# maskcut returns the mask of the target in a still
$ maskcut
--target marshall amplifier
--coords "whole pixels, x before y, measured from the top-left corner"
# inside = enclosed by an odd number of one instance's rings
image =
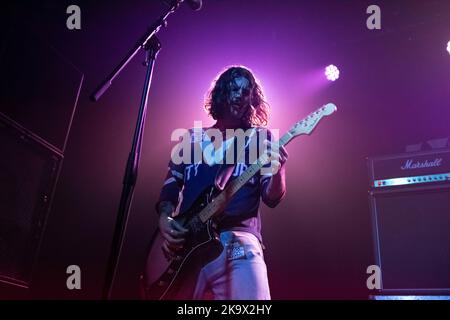
[[[368,158],[370,184],[369,199],[372,218],[374,244],[375,262],[381,269],[381,284],[380,293],[387,294],[450,294],[450,149],[441,149],[432,151]]]

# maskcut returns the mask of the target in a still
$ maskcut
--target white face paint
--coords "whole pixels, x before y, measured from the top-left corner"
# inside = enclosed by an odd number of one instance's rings
[[[247,78],[243,77],[237,77],[231,82],[229,99],[230,111],[231,116],[235,118],[241,119],[250,104],[251,100],[251,93],[250,84]]]

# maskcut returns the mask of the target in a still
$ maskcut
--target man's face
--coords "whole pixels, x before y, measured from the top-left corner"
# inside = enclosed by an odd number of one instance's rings
[[[247,78],[243,77],[237,77],[232,80],[230,87],[229,103],[230,111],[231,116],[235,118],[241,119],[244,114],[247,110],[250,104],[251,100],[251,96],[252,92],[251,93],[250,83]]]

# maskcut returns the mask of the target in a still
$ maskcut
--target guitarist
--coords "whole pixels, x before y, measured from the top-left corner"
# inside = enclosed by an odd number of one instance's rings
[[[264,128],[268,124],[269,106],[265,101],[261,87],[250,70],[240,66],[232,66],[227,69],[214,81],[206,99],[205,108],[208,113],[216,122],[213,127],[223,132],[225,138],[225,129],[254,129],[254,137],[258,140],[264,130],[269,139],[265,142],[270,152],[272,173],[255,175],[231,199],[216,225],[216,229],[224,249],[220,256],[202,268],[192,299],[203,299],[208,298],[234,300],[241,299],[255,300],[270,299],[270,291],[268,281],[267,270],[262,251],[261,220],[259,207],[260,199],[267,205],[272,208],[278,204],[286,193],[285,175],[285,165],[288,155],[284,147],[271,148],[270,131]],[[167,257],[174,257],[183,246],[187,230],[172,218],[179,204],[180,194],[182,199],[179,210],[181,212],[192,204],[200,191],[217,181],[217,177],[223,181],[239,176],[243,171],[243,166],[233,166],[227,178],[220,176],[219,165],[212,160],[205,159],[201,163],[176,165],[170,160],[169,169],[156,206],[159,217],[159,228],[165,240],[162,249]]]

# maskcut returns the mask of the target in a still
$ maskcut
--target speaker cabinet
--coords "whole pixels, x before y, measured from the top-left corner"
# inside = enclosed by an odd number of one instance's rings
[[[33,269],[35,264],[50,207],[62,160],[62,154],[38,137],[32,134],[13,121],[0,113],[0,281],[28,288],[31,282]]]
[[[441,291],[450,291],[450,186],[435,188],[425,188],[410,190],[372,193],[370,197],[374,226],[376,260],[382,271],[382,290],[386,292],[391,291],[430,292]]]
[[[65,150],[83,79],[83,74],[62,53],[49,43],[46,35],[42,34],[39,28],[28,24],[24,17],[18,15],[16,19],[11,22],[11,31],[5,35],[5,39],[0,38],[0,112],[34,133],[62,152]]]

